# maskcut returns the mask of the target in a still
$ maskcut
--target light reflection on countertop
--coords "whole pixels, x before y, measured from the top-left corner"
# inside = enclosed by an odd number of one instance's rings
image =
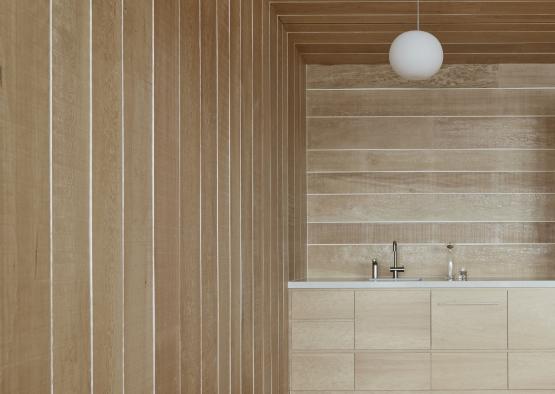
[[[396,280],[385,278],[380,278],[383,280],[363,279],[343,279],[339,278],[335,279],[325,278],[311,278],[297,281],[289,281],[288,286],[291,289],[340,289],[407,288],[555,288],[555,278],[551,279],[540,279],[536,280],[532,279],[494,278],[471,278],[467,281],[449,281],[439,278],[423,278],[420,280],[414,280],[414,278],[403,278]]]

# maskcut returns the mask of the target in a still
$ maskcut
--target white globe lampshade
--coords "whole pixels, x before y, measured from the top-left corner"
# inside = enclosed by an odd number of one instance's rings
[[[396,37],[391,45],[389,53],[389,61],[394,71],[403,78],[410,80],[423,80],[431,77],[438,72],[442,65],[443,61],[443,52],[441,44],[435,36],[427,32],[415,30],[405,32]]]

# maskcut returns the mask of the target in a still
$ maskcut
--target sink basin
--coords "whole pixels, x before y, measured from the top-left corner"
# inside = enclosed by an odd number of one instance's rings
[[[396,279],[392,278],[379,278],[377,279],[370,279],[370,281],[385,282],[405,282],[418,281],[422,281],[422,278],[400,278]]]

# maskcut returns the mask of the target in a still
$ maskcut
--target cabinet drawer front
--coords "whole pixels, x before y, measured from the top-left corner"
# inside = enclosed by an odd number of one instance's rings
[[[509,289],[509,348],[514,349],[555,349],[555,289]]]
[[[527,390],[555,389],[555,353],[509,353],[509,388]]]
[[[428,390],[431,388],[430,381],[430,353],[357,353],[355,356],[355,390]]]
[[[291,390],[354,390],[354,357],[353,353],[295,353],[291,355]]]
[[[291,321],[291,344],[292,350],[322,350],[339,349],[352,350],[354,346],[354,326],[353,322],[329,321]]]
[[[463,350],[486,349],[507,349],[507,292],[503,289],[446,289],[432,291],[432,349]]]
[[[355,316],[355,348],[360,349],[376,349],[380,350],[395,349],[413,350],[430,348],[430,290],[373,290],[371,291],[358,291],[354,294],[356,299]]]
[[[312,320],[353,319],[354,315],[354,292],[347,290],[296,290],[291,292],[291,319],[296,320],[301,319]]]
[[[507,353],[432,353],[432,389],[437,390],[498,390],[507,389]]]

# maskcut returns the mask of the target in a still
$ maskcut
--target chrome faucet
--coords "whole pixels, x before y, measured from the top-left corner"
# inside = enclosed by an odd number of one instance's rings
[[[401,272],[405,272],[405,270],[404,266],[398,266],[397,257],[397,241],[393,241],[393,266],[390,267],[390,271],[393,275],[394,280],[399,278],[399,273]]]

